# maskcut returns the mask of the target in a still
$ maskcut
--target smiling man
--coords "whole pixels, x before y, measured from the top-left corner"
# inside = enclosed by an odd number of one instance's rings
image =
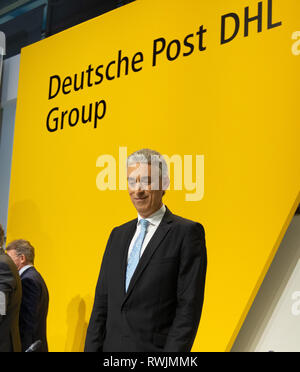
[[[169,183],[166,161],[157,151],[142,149],[129,156],[127,160],[128,191],[132,202],[138,213],[137,218],[113,229],[109,238],[103,258],[95,294],[95,298],[85,344],[85,351],[124,352],[151,352],[162,351],[183,352],[190,351],[196,335],[201,315],[203,303],[207,261],[204,230],[201,224],[175,215],[164,205],[162,200]]]

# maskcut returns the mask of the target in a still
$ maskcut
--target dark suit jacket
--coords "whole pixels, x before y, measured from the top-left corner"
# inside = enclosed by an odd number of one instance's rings
[[[0,319],[0,352],[21,352],[21,345],[19,329],[19,315],[22,293],[21,281],[16,266],[9,256],[0,252],[0,291],[6,294],[7,302],[7,308],[6,315]]]
[[[185,352],[190,350],[194,341],[201,315],[203,302],[207,261],[204,230],[201,224],[174,215],[167,209],[161,222],[142,255],[128,288],[125,294],[125,279],[128,249],[136,229],[137,219],[115,228],[110,235],[104,255],[95,294],[94,304],[88,328],[85,346],[85,351],[123,352],[138,351],[150,352],[163,351]]]
[[[42,344],[38,351],[48,352],[46,332],[46,322],[48,311],[49,297],[47,287],[42,277],[34,267],[32,266],[25,271],[21,276],[23,294],[20,315],[20,330],[22,346],[22,350],[24,351],[37,340],[41,340]]]

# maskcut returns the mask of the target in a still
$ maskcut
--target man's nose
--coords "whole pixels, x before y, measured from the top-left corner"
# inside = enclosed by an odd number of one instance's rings
[[[135,192],[144,192],[144,189],[142,185],[138,180],[135,184],[135,189],[134,187]]]

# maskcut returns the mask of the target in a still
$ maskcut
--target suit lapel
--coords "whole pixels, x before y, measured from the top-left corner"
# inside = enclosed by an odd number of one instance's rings
[[[161,222],[148,244],[143,254],[133,275],[129,285],[127,293],[125,295],[123,305],[132,291],[138,279],[148,264],[152,257],[154,253],[161,243],[168,232],[171,226],[172,218],[172,214],[167,208],[164,216]],[[124,265],[124,273],[123,278],[124,294],[125,292],[125,281],[127,262],[127,256],[126,254]],[[128,254],[128,250],[131,240],[130,238],[126,251]]]

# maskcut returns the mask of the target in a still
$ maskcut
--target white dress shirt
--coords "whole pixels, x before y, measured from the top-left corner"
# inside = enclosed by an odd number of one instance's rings
[[[142,246],[140,254],[140,258],[143,253],[150,240],[154,234],[160,223],[165,213],[166,209],[165,205],[161,205],[163,206],[157,211],[150,216],[146,218],[145,219],[150,222],[149,223],[145,237]],[[135,242],[140,232],[141,228],[140,223],[139,223],[142,218],[138,213],[138,219],[137,228],[129,247],[127,260],[129,258]]]

